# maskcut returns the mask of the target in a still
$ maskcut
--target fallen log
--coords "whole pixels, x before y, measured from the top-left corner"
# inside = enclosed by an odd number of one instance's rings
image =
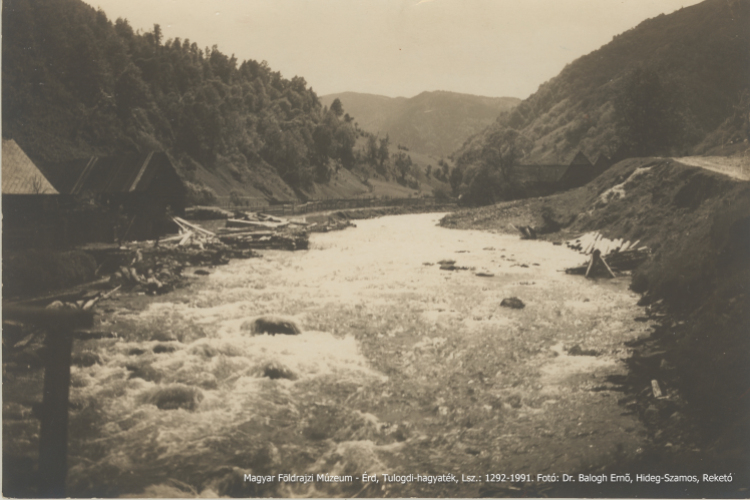
[[[252,237],[256,237],[265,236],[271,235],[275,233],[274,231],[262,230],[258,230],[251,228],[224,228],[216,232],[220,240],[222,236]]]
[[[207,230],[196,225],[192,224],[185,220],[178,217],[173,217],[173,219],[179,226],[184,228],[185,231],[192,230],[199,233],[203,234],[207,236],[213,237],[217,236],[212,232]]]
[[[288,222],[283,222],[279,223],[273,222],[255,221],[251,221],[239,219],[228,219],[226,223],[226,228],[247,228],[270,229],[277,229],[285,227],[290,224]]]
[[[189,231],[184,234],[182,238],[177,245],[181,246],[185,245],[191,238],[193,235],[193,231]]]

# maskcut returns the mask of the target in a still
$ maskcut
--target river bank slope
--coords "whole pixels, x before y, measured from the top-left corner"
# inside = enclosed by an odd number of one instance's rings
[[[637,409],[650,428],[654,453],[662,464],[675,463],[707,473],[714,471],[748,471],[748,417],[750,410],[748,393],[750,346],[748,341],[750,260],[750,183],[665,158],[644,158],[622,161],[584,187],[549,197],[524,200],[456,212],[440,221],[444,227],[514,232],[510,224],[535,226],[547,240],[562,241],[589,231],[600,231],[605,237],[639,241],[651,249],[651,257],[633,272],[631,289],[642,294],[641,305],[647,305],[651,318],[660,321],[648,339],[642,339],[630,363],[630,383]],[[660,402],[643,391],[654,378],[678,396]],[[735,482],[732,491],[744,488]]]

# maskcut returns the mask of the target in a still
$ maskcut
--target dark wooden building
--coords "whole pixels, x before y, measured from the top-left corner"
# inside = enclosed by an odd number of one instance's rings
[[[600,154],[594,164],[595,169],[600,173],[608,169],[612,164],[612,162],[610,158],[603,154]]]
[[[86,239],[111,241],[115,239],[152,239],[162,234],[170,227],[166,216],[170,213],[180,215],[184,213],[186,194],[184,185],[167,154],[163,152],[150,152],[141,154],[130,154],[107,157],[93,157],[56,163],[40,164],[40,168],[55,188],[64,196],[75,199],[84,204],[88,201],[100,211],[109,214],[109,219],[103,229],[98,222]]]
[[[61,234],[58,234],[59,222],[54,216],[57,212],[60,199],[59,193],[40,170],[13,139],[2,139],[2,202],[3,224],[3,248],[46,246],[53,246],[59,239]]]
[[[584,185],[600,173],[583,153],[579,151],[568,160],[560,164],[523,164],[514,166],[511,171],[512,178],[519,186],[524,196],[543,196],[557,192],[563,191]]]

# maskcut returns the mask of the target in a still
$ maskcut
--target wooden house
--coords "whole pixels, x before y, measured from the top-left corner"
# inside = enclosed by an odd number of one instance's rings
[[[50,215],[56,213],[59,201],[59,193],[40,170],[13,139],[2,139],[2,202],[3,224],[3,244],[5,248],[17,246],[39,246],[52,245],[55,239],[53,233],[58,225]]]
[[[562,190],[566,190],[581,186],[587,183],[599,174],[598,173],[589,159],[579,150],[568,163],[568,167],[565,172],[560,178],[559,183]]]
[[[185,186],[165,152],[150,152],[141,154],[129,154],[107,157],[94,157],[39,165],[52,184],[61,194],[81,200],[88,200],[113,218],[110,224],[116,226],[106,231],[109,235],[107,239],[152,239],[163,233],[169,226],[165,216],[169,213],[179,215],[184,212],[186,196]],[[103,239],[100,235],[92,239]]]
[[[600,154],[597,159],[594,163],[594,169],[600,173],[608,169],[612,164],[612,162],[610,158],[603,154]]]
[[[519,186],[525,196],[543,196],[581,186],[593,179],[598,173],[590,161],[582,152],[579,151],[564,162],[559,164],[523,164],[514,166],[511,171],[511,177]]]
[[[52,185],[38,168],[13,139],[2,139],[2,195],[55,195],[60,193]]]

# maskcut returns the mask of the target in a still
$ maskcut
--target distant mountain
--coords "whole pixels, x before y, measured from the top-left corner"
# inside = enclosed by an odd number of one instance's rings
[[[733,144],[747,148],[750,126],[750,0],[708,0],[699,4],[648,20],[620,35],[599,49],[570,63],[559,75],[543,85],[532,95],[480,133],[470,138],[453,156],[458,166],[465,168],[479,164],[493,151],[509,151],[516,148],[524,163],[555,163],[580,149],[593,160],[601,153],[612,155],[622,146],[638,155],[656,155],[700,153]],[[507,138],[513,138],[514,144],[509,146]]]
[[[388,134],[392,144],[400,144],[418,152],[438,156],[446,156],[459,147],[469,136],[480,131],[496,120],[500,113],[511,109],[520,102],[520,99],[509,97],[495,98],[441,91],[423,92],[412,98],[397,97],[393,98],[378,95],[348,92],[323,96],[319,98],[323,105],[329,106],[337,97],[363,130],[384,135]]]

